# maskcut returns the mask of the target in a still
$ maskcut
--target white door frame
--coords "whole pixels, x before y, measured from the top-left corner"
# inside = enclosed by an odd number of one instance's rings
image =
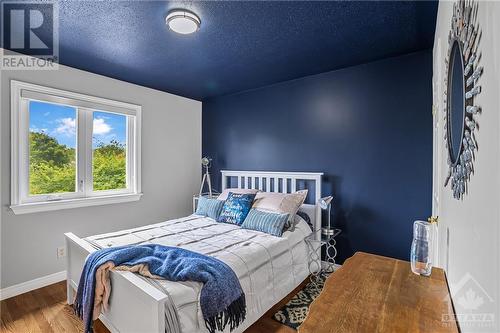
[[[443,64],[441,62],[441,40],[437,38],[434,44],[435,51],[433,61],[433,74],[432,83],[433,103],[432,107],[433,123],[433,169],[432,192],[432,216],[440,217],[440,197],[442,190],[443,182],[442,155],[440,151],[441,147],[442,137],[441,125],[444,120],[442,113],[442,98],[443,94],[442,77],[442,71],[440,70]],[[442,256],[446,251],[445,239],[441,239],[445,236],[444,226],[439,222],[434,225],[434,234],[432,250],[432,262],[434,267],[446,268],[446,264]]]

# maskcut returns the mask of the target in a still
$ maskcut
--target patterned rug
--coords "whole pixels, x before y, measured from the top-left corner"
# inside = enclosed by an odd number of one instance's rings
[[[310,282],[301,290],[284,306],[280,310],[274,314],[273,318],[279,322],[296,330],[306,318],[310,305],[320,293],[323,287],[327,274],[323,278],[319,279],[317,283]]]

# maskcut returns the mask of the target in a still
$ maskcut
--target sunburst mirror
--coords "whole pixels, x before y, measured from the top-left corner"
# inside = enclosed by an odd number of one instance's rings
[[[481,93],[481,87],[478,82],[483,72],[483,67],[479,65],[481,54],[478,49],[481,33],[477,19],[478,4],[471,1],[459,1],[453,5],[453,14],[451,22],[451,29],[448,36],[448,52],[445,62],[446,73],[445,78],[444,106],[445,122],[445,139],[448,151],[448,174],[445,181],[445,187],[450,183],[454,198],[462,199],[467,192],[467,184],[475,170],[473,165],[478,147],[475,135],[478,125],[475,118],[482,111],[480,106],[475,103],[477,95]]]

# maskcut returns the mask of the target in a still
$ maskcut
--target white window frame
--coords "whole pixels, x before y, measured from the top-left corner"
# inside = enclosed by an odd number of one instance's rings
[[[11,208],[15,214],[20,214],[116,203],[135,201],[139,200],[142,195],[141,188],[141,106],[62,90],[19,81],[11,80]],[[76,108],[77,126],[77,144],[76,153],[77,175],[75,192],[29,196],[29,102],[32,100],[69,106]],[[93,111],[114,113],[127,116],[127,189],[121,189],[101,191],[93,191],[92,166],[92,141]]]

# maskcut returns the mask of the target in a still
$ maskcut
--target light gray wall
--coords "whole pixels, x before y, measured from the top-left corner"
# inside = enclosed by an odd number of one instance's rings
[[[192,203],[192,195],[197,192],[200,180],[201,134],[201,102],[185,98],[63,66],[57,71],[3,71],[0,78],[1,98],[1,146],[0,181],[1,211],[1,289],[6,287],[65,270],[65,259],[57,259],[56,248],[65,244],[63,233],[70,231],[81,237],[116,230],[153,223],[189,214]],[[95,96],[142,105],[142,190],[144,194],[140,201],[135,202],[21,215],[16,215],[8,208],[10,204],[10,79],[14,79]]]
[[[461,326],[462,332],[500,332],[500,273],[500,167],[500,115],[500,41],[499,37],[500,25],[500,2],[479,2],[478,22],[482,30],[482,36],[479,49],[482,53],[479,64],[484,67],[484,73],[479,81],[482,91],[475,101],[484,111],[476,117],[479,127],[475,133],[479,147],[474,164],[475,172],[471,178],[467,195],[460,201],[453,199],[450,187],[444,188],[443,184],[447,173],[447,151],[444,140],[443,108],[445,68],[444,61],[448,48],[447,38],[451,20],[453,2],[444,1],[439,3],[434,49],[434,74],[433,78],[434,104],[437,108],[434,161],[435,171],[435,190],[438,200],[434,202],[434,213],[439,215],[439,264],[446,269],[451,291],[455,296],[454,302],[458,314],[467,311],[461,305],[459,293],[467,290],[460,290],[460,280],[470,274],[493,299],[492,303],[473,285],[471,290],[481,297],[483,302],[477,309],[473,309],[471,313],[495,313],[495,326],[482,328],[462,322]],[[449,233],[449,247],[447,240],[447,228]]]

